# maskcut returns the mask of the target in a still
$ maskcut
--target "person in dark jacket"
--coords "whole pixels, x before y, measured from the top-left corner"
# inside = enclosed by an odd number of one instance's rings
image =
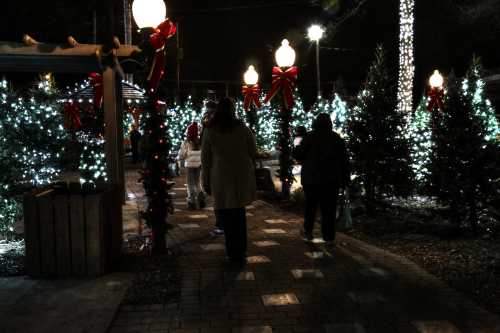
[[[320,206],[322,235],[325,242],[333,243],[335,236],[335,222],[337,198],[340,189],[344,189],[349,181],[349,162],[344,140],[332,130],[332,123],[328,114],[319,114],[313,125],[313,130],[305,136],[301,143],[293,150],[293,157],[302,164],[301,179],[305,196],[305,215],[302,236],[305,241],[311,241],[317,209]]]
[[[210,100],[206,102],[205,107],[206,110],[202,117],[202,128],[200,136],[203,140],[204,132],[205,128],[207,128],[212,120],[213,117],[217,108],[217,102],[213,101],[214,100]],[[213,236],[218,236],[224,234],[224,228],[220,218],[217,210],[214,210],[215,220],[215,227],[211,234]]]
[[[204,134],[201,153],[203,182],[205,192],[212,196],[214,200],[214,207],[218,220],[223,224],[224,230],[227,256],[231,261],[244,262],[246,258],[247,242],[246,207],[256,199],[256,188],[255,169],[256,147],[255,138],[251,130],[236,118],[234,102],[228,98],[224,98],[219,103],[217,109]]]

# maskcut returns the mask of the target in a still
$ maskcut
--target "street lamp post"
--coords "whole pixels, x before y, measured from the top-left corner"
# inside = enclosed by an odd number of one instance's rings
[[[324,31],[322,27],[318,25],[312,25],[308,30],[308,38],[312,41],[316,42],[316,63],[317,79],[318,99],[321,95],[321,89],[320,68],[320,63],[319,42],[322,37],[323,37]]]
[[[244,103],[244,107],[246,114],[247,120],[254,134],[256,134],[258,130],[258,120],[257,118],[256,107],[260,107],[259,97],[260,89],[258,85],[259,75],[252,64],[245,73],[243,77],[245,85],[243,87]]]
[[[428,98],[429,96],[428,110],[431,111],[436,107],[441,110],[443,106],[444,90],[443,86],[444,84],[444,78],[438,70],[436,69],[429,79],[429,83]]]
[[[292,118],[293,96],[293,90],[296,83],[297,69],[294,65],[296,56],[294,49],[290,46],[288,40],[284,39],[275,54],[275,59],[278,67],[273,68],[273,84],[271,90],[266,97],[265,103],[269,100],[280,91],[283,99],[283,106],[279,115],[280,125],[279,147],[280,153],[280,167],[279,174],[282,185],[282,196],[287,200],[290,196],[290,191],[293,180],[291,152],[291,133],[290,125]]]
[[[152,249],[155,254],[166,254],[166,245],[167,217],[172,205],[168,192],[171,185],[168,184],[168,161],[169,143],[167,137],[167,131],[165,123],[165,116],[159,106],[157,89],[164,72],[165,62],[165,49],[167,41],[176,31],[175,25],[166,18],[166,7],[163,0],[134,0],[132,7],[133,15],[143,39],[141,49],[150,51],[145,55],[148,62],[153,64],[147,80],[148,89],[146,89],[147,99],[143,128],[145,143],[144,163],[142,171],[142,181],[148,201],[148,206],[143,215],[147,224],[152,229]]]

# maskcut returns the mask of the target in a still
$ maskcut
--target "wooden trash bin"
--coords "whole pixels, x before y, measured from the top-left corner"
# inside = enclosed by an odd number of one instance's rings
[[[47,188],[24,194],[24,213],[26,256],[26,268],[28,275],[35,277],[97,276],[101,275],[112,270],[118,264],[122,245],[122,200],[119,190],[110,187],[93,189],[87,189],[76,183],[68,184],[56,184]]]

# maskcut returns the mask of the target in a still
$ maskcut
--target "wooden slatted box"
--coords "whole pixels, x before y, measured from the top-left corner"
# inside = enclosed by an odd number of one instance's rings
[[[35,277],[97,276],[101,275],[112,270],[119,261],[122,242],[122,221],[121,198],[117,190],[109,188],[90,189],[82,188],[79,184],[58,184],[45,189],[24,194],[24,212],[26,255],[26,270],[29,275]]]

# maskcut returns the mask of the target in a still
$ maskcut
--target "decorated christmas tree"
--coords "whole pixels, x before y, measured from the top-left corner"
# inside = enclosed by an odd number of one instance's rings
[[[64,125],[62,105],[57,100],[59,93],[55,86],[52,75],[48,74],[42,76],[36,87],[29,91],[30,97],[26,99],[21,99],[10,105],[11,111],[3,124],[5,137],[9,144],[8,151],[19,166],[18,172],[20,176],[19,182],[27,186],[42,186],[53,182],[57,177],[60,171],[60,163],[61,155],[67,135]]]
[[[331,109],[331,105],[328,100],[320,96],[317,99],[311,108],[312,109],[309,111],[310,117],[311,115],[314,119],[318,114],[322,113],[331,114],[332,110]]]
[[[186,137],[186,130],[188,125],[193,122],[198,122],[199,126],[201,123],[201,119],[202,115],[199,109],[196,108],[194,104],[191,96],[188,96],[185,102],[182,106],[174,106],[174,110],[175,116],[173,116],[171,124],[169,124],[169,130],[171,141],[171,148],[174,153],[179,150],[182,143]]]
[[[349,116],[347,126],[348,146],[352,160],[353,173],[359,177],[364,188],[367,208],[373,212],[375,202],[385,195],[403,195],[408,193],[410,189],[409,143],[403,135],[404,122],[404,115],[396,111],[395,91],[393,89],[392,75],[389,74],[383,47],[379,46],[376,50],[375,59],[369,70],[368,75],[364,89],[358,95],[355,107]]]
[[[249,126],[248,120],[246,116],[246,113],[243,106],[243,102],[241,99],[237,99],[235,102],[235,110],[237,118],[244,122],[246,126]]]
[[[261,106],[263,107],[257,110],[257,114],[259,125],[259,130],[256,136],[257,144],[260,148],[266,151],[274,151],[277,149],[278,127],[278,115],[279,109],[271,104],[273,103],[267,103]],[[262,96],[262,100],[265,98]]]
[[[0,82],[0,236],[8,236],[12,234],[14,225],[22,216],[22,201],[19,195],[23,190],[18,188],[20,179],[17,171],[21,166],[19,162],[12,158],[11,152],[13,148],[10,142],[11,135],[7,132],[11,127],[11,123],[14,118],[20,104],[16,96],[9,88],[5,79]]]
[[[333,125],[335,131],[342,136],[345,136],[345,131],[346,121],[349,114],[349,108],[347,104],[338,93],[335,93],[332,100],[330,104],[330,112]]]
[[[431,112],[427,109],[428,101],[427,97],[424,97],[419,104],[413,116],[409,125],[409,137],[411,145],[411,164],[416,187],[418,192],[424,192],[430,179],[430,169],[431,157],[433,146]]]
[[[294,93],[294,97],[295,103],[292,109],[291,121],[290,126],[293,132],[298,126],[305,126],[308,131],[312,129],[312,125],[315,118],[315,115],[311,112],[307,112],[304,107],[302,99],[297,89],[295,89]]]
[[[493,141],[492,134],[494,130],[488,120],[488,104],[481,98],[482,94],[478,92],[481,88],[479,76],[481,71],[476,58],[472,64],[464,80],[460,81],[451,76],[448,81],[447,92],[442,112],[432,114],[433,124],[434,147],[432,155],[432,189],[441,201],[449,206],[451,220],[458,225],[466,219],[473,231],[477,231],[480,212],[494,197],[498,193],[499,185],[495,178],[498,173],[498,144]]]
[[[474,57],[467,75],[463,80],[462,87],[463,92],[472,105],[473,111],[481,123],[483,135],[488,142],[500,142],[500,126],[493,107],[490,102],[485,96],[485,83],[482,78],[482,66],[479,57]]]
[[[76,137],[81,146],[80,161],[79,167],[80,175],[80,183],[93,185],[101,183],[107,182],[108,178],[106,164],[104,141],[104,112],[100,101],[93,101],[98,104],[90,105],[79,112],[81,119],[81,126],[76,133]]]

